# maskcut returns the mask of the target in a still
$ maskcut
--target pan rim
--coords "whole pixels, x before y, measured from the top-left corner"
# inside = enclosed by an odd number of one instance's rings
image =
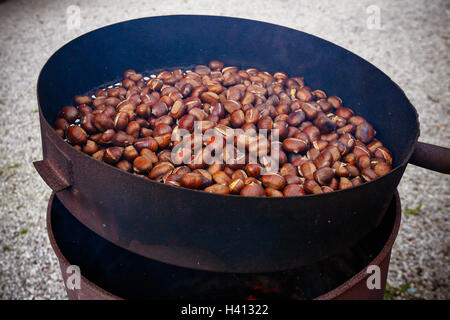
[[[60,139],[69,149],[80,153],[84,156],[97,163],[119,171],[119,172],[131,175],[137,179],[142,178],[105,163],[97,160],[86,154],[74,148],[66,142],[57,134],[44,115],[41,104],[40,94],[39,94],[42,81],[42,76],[47,66],[51,63],[53,58],[62,50],[70,44],[91,34],[120,24],[125,24],[139,21],[181,17],[194,18],[211,18],[229,20],[247,21],[252,23],[269,25],[272,28],[280,28],[304,34],[310,37],[315,38],[339,48],[349,54],[359,59],[366,64],[370,65],[389,80],[396,87],[406,100],[414,115],[417,134],[413,138],[413,142],[403,160],[398,163],[389,173],[385,175],[368,182],[365,182],[360,185],[341,190],[337,190],[328,193],[314,194],[308,194],[300,196],[272,197],[245,197],[240,195],[226,194],[219,194],[209,193],[202,190],[190,189],[179,186],[170,185],[154,181],[150,179],[144,179],[144,181],[160,185],[164,185],[170,188],[176,188],[196,193],[216,196],[241,198],[248,199],[290,199],[294,198],[298,199],[324,196],[341,192],[351,192],[359,188],[389,177],[395,174],[406,167],[413,153],[420,134],[420,125],[418,112],[412,104],[401,87],[396,83],[390,77],[377,67],[368,61],[356,54],[332,42],[317,36],[292,28],[267,22],[244,18],[228,16],[221,16],[194,14],[190,15],[180,14],[173,15],[166,15],[146,17],[126,20],[114,23],[92,30],[77,37],[67,42],[53,53],[47,60],[39,72],[36,88],[36,93],[39,112],[39,116],[50,129],[52,136]]]

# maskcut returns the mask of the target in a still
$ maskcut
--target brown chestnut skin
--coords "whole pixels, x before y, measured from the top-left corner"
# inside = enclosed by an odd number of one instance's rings
[[[243,111],[241,110],[236,110],[231,114],[231,118],[230,120],[233,127],[238,128],[242,127],[242,126],[245,122],[245,116]]]
[[[317,170],[316,166],[310,161],[303,163],[302,165],[298,167],[298,170],[299,172],[305,179],[312,180],[314,179],[314,174]]]
[[[331,96],[326,100],[336,109],[337,109],[341,107],[342,107],[342,101],[339,97],[335,96]]]
[[[261,178],[261,180],[264,186],[268,188],[272,188],[278,190],[283,189],[286,183],[285,178],[279,174],[273,173],[267,173],[269,174],[264,174]]]
[[[212,60],[209,64],[209,68],[212,70],[220,70],[224,67],[224,63],[220,61],[216,60]]]
[[[132,167],[131,163],[126,160],[120,160],[116,165],[116,167],[126,172],[130,172],[132,171]]]
[[[346,164],[342,162],[338,161],[337,161],[333,164],[333,168],[335,171],[336,176],[341,177],[345,177],[349,176],[349,171]]]
[[[370,157],[366,155],[363,155],[359,157],[357,163],[360,170],[367,168],[371,166],[371,161]]]
[[[173,164],[172,164],[168,162],[161,162],[157,164],[151,169],[149,176],[149,178],[153,180],[162,181],[162,178],[172,172],[174,168]]]
[[[129,161],[133,161],[139,154],[137,151],[134,147],[135,146],[128,146],[124,149],[123,156],[124,158]]]
[[[244,180],[248,177],[247,173],[243,170],[242,169],[238,169],[232,173],[231,177],[234,181],[234,179],[239,179]]]
[[[149,149],[153,151],[157,151],[158,149],[158,144],[154,138],[150,137],[147,137],[136,140],[134,143],[134,147],[139,151],[145,148]]]
[[[74,101],[76,105],[80,105],[85,104],[87,105],[91,103],[92,102],[92,98],[88,96],[82,95],[77,95],[74,97]]]
[[[328,186],[332,188],[333,190],[337,190],[339,185],[339,182],[338,181],[334,176],[329,183]]]
[[[305,117],[305,112],[302,110],[297,110],[291,113],[290,113],[286,122],[291,126],[297,127],[299,125],[305,120],[306,116]]]
[[[362,178],[359,176],[356,177],[351,180],[353,186],[357,186],[363,183]]]
[[[350,177],[354,177],[359,176],[360,172],[358,168],[356,166],[352,165],[347,165],[346,168],[348,171]]]
[[[391,171],[391,166],[388,164],[384,162],[378,162],[373,169],[378,176],[382,176],[385,175]]]
[[[321,189],[323,193],[329,193],[335,191],[334,189],[328,186],[322,186]]]
[[[224,167],[222,164],[216,163],[214,163],[210,165],[207,170],[208,170],[208,172],[212,175],[219,171],[222,171]]]
[[[306,193],[301,185],[297,184],[290,184],[286,186],[283,191],[283,195],[287,197],[296,196],[301,196],[306,194]]]
[[[312,93],[310,89],[306,87],[302,87],[304,88],[299,88],[297,91],[296,96],[299,100],[304,101],[311,101],[313,97]]]
[[[117,133],[112,129],[109,129],[102,133],[100,133],[99,139],[94,139],[94,136],[97,137],[97,135],[95,135],[91,136],[92,140],[93,140],[99,144],[106,146],[111,144],[115,134]]]
[[[218,171],[212,175],[214,181],[218,184],[220,184],[229,185],[229,184],[231,181],[231,179],[229,175],[224,171]]]
[[[138,173],[139,174],[144,174],[149,173],[153,166],[151,161],[146,157],[142,156],[137,156],[133,161],[133,166],[134,172]]]
[[[355,133],[355,137],[360,140],[364,143],[368,143],[372,141],[375,135],[375,132],[372,126],[367,122],[363,122],[363,123],[357,126],[356,129]]]
[[[364,155],[366,155],[369,157],[371,157],[371,154],[368,148],[362,143],[361,144],[359,140],[357,140],[354,148],[353,149],[353,153],[355,154],[356,158],[358,158]]]
[[[176,186],[180,186],[181,175],[175,174],[171,173],[173,174],[168,175],[165,180],[164,183]]]
[[[186,108],[186,104],[181,100],[176,100],[178,101],[175,101],[169,113],[169,114],[172,118],[177,119],[184,115],[185,112],[187,107]]]
[[[120,147],[111,147],[106,149],[102,160],[110,164],[114,164],[118,162],[121,158],[123,153],[124,148]]]
[[[184,129],[188,131],[192,131],[194,124],[195,119],[193,115],[189,114],[186,114],[179,119],[178,125],[180,129]]]
[[[376,172],[373,169],[369,168],[365,168],[367,169],[362,170],[361,175],[364,180],[368,182],[369,182],[377,178],[378,176]]]
[[[332,132],[337,129],[335,128],[337,127],[336,122],[326,116],[321,116],[323,117],[317,117],[314,121],[314,125],[319,129],[321,133],[328,133]]]
[[[91,140],[87,140],[86,144],[83,147],[82,151],[87,154],[91,155],[98,151],[98,146],[95,142]]]
[[[236,178],[232,180],[229,185],[229,189],[232,194],[240,194],[241,190],[244,188],[245,184],[245,179]]]
[[[249,177],[259,178],[261,173],[261,169],[262,169],[260,165],[258,164],[251,164],[251,163],[246,165],[245,170],[247,173]]]
[[[268,131],[269,131],[272,129],[273,123],[272,118],[269,116],[262,116],[264,117],[260,118],[257,124],[258,129],[264,129]]]
[[[59,113],[58,115],[59,117],[64,119],[68,122],[70,123],[74,123],[77,118],[79,117],[79,114],[78,109],[72,106],[67,106],[63,108],[62,108]]]
[[[338,116],[348,120],[349,119],[354,115],[354,113],[352,109],[344,107],[339,107],[341,108],[337,108],[335,114]]]
[[[370,152],[374,153],[375,152],[377,148],[381,147],[384,145],[379,141],[376,140],[372,142],[367,145],[367,149],[368,148]]]
[[[323,193],[323,192],[319,184],[314,180],[306,180],[303,186],[304,190],[308,193],[313,194],[319,194]]]
[[[197,189],[201,187],[202,183],[202,178],[200,174],[191,172],[189,173],[187,173],[181,177],[180,184],[182,186],[186,188],[193,189]]]
[[[374,155],[377,158],[383,159],[387,164],[392,165],[392,156],[388,149],[382,146],[383,147],[379,147],[375,150]]]
[[[89,134],[95,134],[97,131],[98,133],[97,129],[94,124],[94,119],[95,115],[92,113],[86,113],[81,116],[80,126]]]
[[[133,144],[134,140],[135,140],[134,137],[131,136],[127,134],[123,131],[117,131],[119,132],[115,133],[111,141],[113,145],[118,146],[124,147],[129,145]]]
[[[204,189],[205,193],[206,192],[218,194],[228,194],[230,193],[230,189],[227,185],[219,184],[214,184]]]
[[[145,148],[140,151],[139,155],[145,157],[153,163],[163,162],[159,159],[159,158],[154,152],[149,149]]]
[[[296,167],[290,163],[284,163],[280,169],[280,174],[285,177],[285,176],[290,175],[294,175],[294,176],[298,175],[298,172]]]
[[[102,149],[96,152],[92,155],[93,158],[99,161],[103,161],[103,157],[105,152],[105,149]]]
[[[317,169],[330,166],[332,163],[333,158],[332,157],[331,153],[326,150],[320,153],[320,154],[313,162]]]
[[[63,138],[64,138],[65,134],[65,132],[61,129],[55,129],[55,131],[57,134],[58,135]]]
[[[67,129],[66,136],[69,142],[74,145],[79,144],[85,144],[87,140],[87,134],[81,127],[74,125],[75,126],[71,126]]]
[[[94,120],[93,121],[95,126],[99,131],[103,132],[107,130],[107,129],[111,129],[114,128],[114,123],[112,119],[105,114],[103,113],[99,113],[94,116]]]
[[[266,187],[265,192],[268,197],[283,197],[283,193],[281,191],[271,188],[267,188]]]
[[[307,151],[308,143],[304,140],[296,138],[288,138],[283,141],[283,148],[285,151],[297,154],[301,152]]]
[[[339,189],[347,189],[351,187],[353,187],[352,181],[348,179],[349,178],[341,177],[339,183]]]
[[[122,130],[126,129],[129,121],[129,118],[128,113],[124,112],[119,112],[115,117],[114,122],[114,126],[116,130]]]
[[[246,184],[242,189],[240,193],[241,196],[250,197],[262,197],[266,195],[264,188],[258,183],[253,183],[253,182],[249,184]]]
[[[284,177],[286,181],[286,185],[293,184],[298,184],[302,185],[305,180],[305,178],[302,178],[298,176],[292,175],[286,175],[288,176],[284,176]]]
[[[304,133],[308,135],[309,139],[311,142],[316,141],[319,139],[320,135],[320,131],[316,126],[310,125],[312,126],[309,126],[304,129],[303,130]]]
[[[326,185],[330,183],[333,178],[335,173],[334,169],[327,167],[323,167],[314,172],[314,178],[318,183],[322,185]]]
[[[68,129],[70,125],[68,121],[66,119],[62,118],[58,118],[54,123],[54,128],[56,129],[60,129],[64,131],[64,132]]]
[[[203,169],[197,169],[192,172],[194,173],[199,173],[202,178],[202,183],[200,187],[202,189],[203,189],[212,185],[213,180],[212,176],[207,170]]]

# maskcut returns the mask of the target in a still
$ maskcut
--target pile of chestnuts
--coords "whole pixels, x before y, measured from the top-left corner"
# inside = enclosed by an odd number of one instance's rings
[[[54,125],[56,132],[77,149],[97,159],[127,172],[163,183],[212,193],[277,197],[324,193],[356,186],[391,172],[392,160],[391,152],[375,137],[375,130],[367,120],[357,115],[336,96],[327,96],[325,92],[309,88],[301,77],[290,77],[284,72],[269,73],[252,68],[241,70],[234,66],[225,67],[221,61],[211,61],[208,66],[200,64],[192,70],[163,71],[146,77],[134,70],[126,70],[123,75],[123,81],[107,88],[96,90],[93,95],[78,95],[74,97],[74,105],[62,108]],[[230,161],[225,148],[221,149],[224,161],[208,162],[205,151],[213,145],[225,146],[231,142],[227,133],[239,129],[240,133],[232,138],[231,144],[234,148],[240,141],[247,152],[240,161]],[[218,135],[200,143],[200,152],[191,152],[187,158],[179,153],[182,140],[181,130],[193,136],[196,127],[202,131],[212,130]],[[277,154],[277,163],[274,169],[270,156]],[[183,149],[194,149],[193,144],[184,144]],[[254,152],[256,161],[249,162],[249,155]],[[260,130],[265,130],[269,136],[259,135]],[[279,139],[271,143],[275,131]],[[261,150],[266,150],[266,155],[260,154]]]

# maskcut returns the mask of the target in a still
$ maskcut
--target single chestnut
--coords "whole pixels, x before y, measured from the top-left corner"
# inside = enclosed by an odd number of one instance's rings
[[[79,115],[78,109],[72,106],[67,106],[63,108],[62,108],[58,114],[59,117],[64,119],[68,122],[70,123],[74,123],[76,119],[80,116]]]
[[[276,189],[271,188],[267,188],[266,187],[265,192],[268,197],[283,197],[283,193],[280,191]]]
[[[353,187],[353,185],[351,181],[350,179],[349,181],[349,179],[345,177],[341,177],[339,181],[339,188],[340,190],[345,189],[352,187]]]
[[[261,178],[262,183],[265,187],[272,188],[278,190],[282,189],[285,185],[286,183],[285,179],[282,175],[275,173],[267,173],[269,174],[264,174]]]
[[[138,173],[139,174],[145,174],[149,173],[153,166],[151,161],[146,157],[142,156],[137,156],[133,161],[133,166],[134,172]]]
[[[242,189],[240,193],[241,196],[250,197],[262,197],[266,195],[265,192],[264,188],[258,183],[251,182],[250,184],[246,184]]]
[[[186,188],[195,189],[197,189],[201,187],[202,183],[202,177],[200,174],[191,172],[189,173],[187,173],[181,177],[180,184],[182,186]]]
[[[204,191],[206,192],[218,194],[228,194],[230,193],[230,189],[227,185],[219,184],[214,184],[210,186],[205,188]]]
[[[327,167],[322,167],[324,168],[319,168],[318,170],[314,172],[314,178],[318,183],[322,185],[326,185],[330,183],[334,176],[335,172],[335,170],[331,168]]]
[[[103,157],[103,161],[104,161],[110,164],[114,164],[118,162],[121,158],[123,153],[124,148],[120,147],[110,147],[106,149],[104,154]]]
[[[298,184],[290,184],[286,186],[283,191],[283,195],[287,197],[300,196],[305,195],[306,193],[302,186]]]
[[[72,125],[67,129],[66,136],[69,142],[70,143],[74,145],[81,144],[85,144],[87,140],[87,134],[81,127],[74,125]]]
[[[355,133],[355,137],[360,140],[364,143],[368,143],[372,141],[375,135],[375,132],[372,126],[367,122],[362,122],[364,123],[357,125]]]
[[[162,181],[162,178],[172,172],[174,168],[173,164],[169,162],[161,162],[157,164],[151,169],[149,176],[150,179],[158,181]]]

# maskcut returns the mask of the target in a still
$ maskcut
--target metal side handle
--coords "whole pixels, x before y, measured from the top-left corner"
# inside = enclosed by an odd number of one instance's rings
[[[33,164],[39,174],[49,187],[55,192],[63,190],[71,186],[69,180],[58,170],[56,166],[52,164],[52,161],[48,159],[43,159],[45,160],[37,161],[33,162]]]
[[[409,163],[428,169],[442,173],[446,174],[450,174],[450,149],[426,143],[417,142],[413,153],[409,161]]]

